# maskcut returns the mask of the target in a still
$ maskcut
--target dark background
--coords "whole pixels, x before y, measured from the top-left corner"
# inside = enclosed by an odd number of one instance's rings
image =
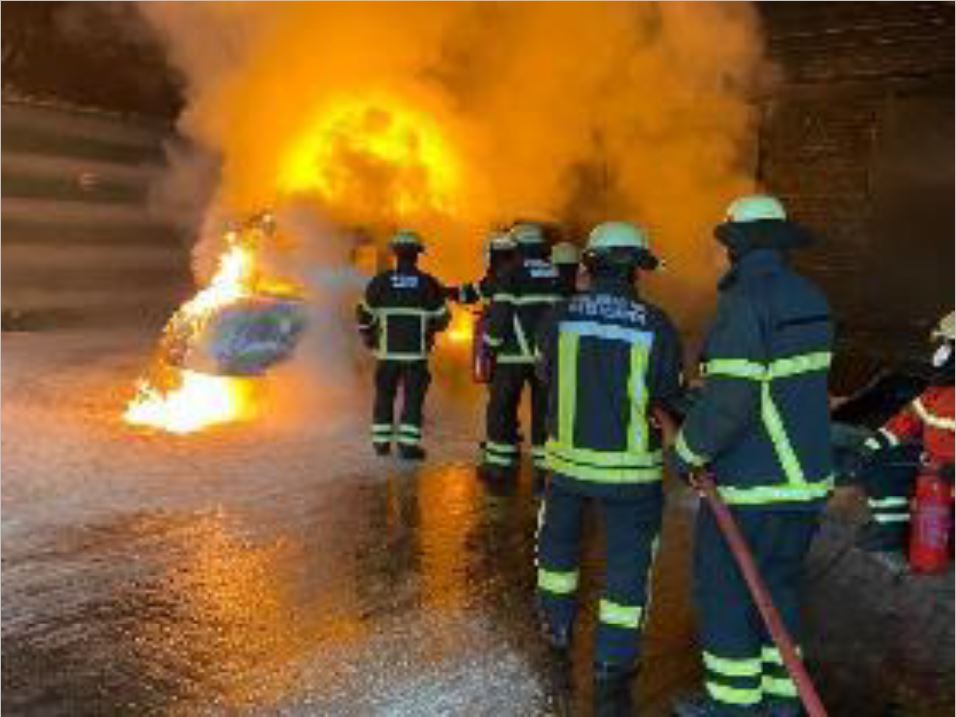
[[[796,261],[825,287],[838,315],[843,353],[857,366],[915,357],[927,352],[926,331],[953,303],[954,227],[954,7],[953,3],[895,2],[823,3],[781,2],[757,4],[764,22],[770,58],[778,65],[780,77],[768,94],[759,98],[761,123],[756,174],[767,189],[782,196],[797,219],[814,229],[821,240],[817,248],[798,257]],[[2,4],[3,104],[53,102],[172,122],[182,104],[179,78],[166,66],[161,49],[133,9],[122,3],[6,3]],[[17,135],[4,124],[5,153],[17,148]],[[4,292],[4,319],[9,327],[11,306]],[[15,265],[4,272],[3,282],[17,278]]]

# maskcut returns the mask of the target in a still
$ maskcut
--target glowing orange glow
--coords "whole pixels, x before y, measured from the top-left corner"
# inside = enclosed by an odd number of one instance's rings
[[[161,355],[150,377],[138,380],[136,394],[126,407],[122,418],[131,425],[146,426],[181,434],[197,431],[209,426],[247,419],[255,415],[253,379],[213,375],[172,367],[165,362],[166,356]],[[180,307],[168,322],[164,332],[164,342],[171,343],[179,336],[195,336],[214,310],[251,295],[257,288],[257,276],[254,247],[241,242],[237,232],[228,232],[225,238],[227,246],[219,259],[217,268],[208,285]]]
[[[292,144],[281,166],[278,187],[281,194],[315,193],[332,202],[351,196],[374,175],[387,187],[386,197],[393,210],[401,215],[429,211],[447,212],[453,210],[453,200],[459,186],[459,167],[454,154],[434,119],[390,97],[364,98],[340,98],[319,111],[305,133]]]
[[[166,392],[142,378],[138,383],[136,396],[127,407],[124,418],[129,424],[156,427],[174,433],[182,434],[194,432],[213,425],[251,418],[254,414],[254,384],[252,379],[210,375],[184,369],[180,371],[180,382],[178,386]]]
[[[465,309],[452,309],[452,320],[447,330],[441,336],[450,343],[456,345],[470,345],[472,341],[474,330],[475,319],[471,312]]]

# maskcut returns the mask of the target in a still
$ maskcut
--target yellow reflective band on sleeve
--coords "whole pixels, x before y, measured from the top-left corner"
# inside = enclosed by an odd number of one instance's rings
[[[719,376],[763,381],[789,377],[828,369],[832,361],[832,352],[813,352],[774,360],[767,364],[747,359],[725,358],[717,358],[706,361],[702,367],[704,376]]]
[[[705,362],[702,366],[702,374],[707,377],[716,376],[757,380],[763,380],[766,376],[767,370],[764,364],[744,359],[712,359]]]
[[[908,512],[904,512],[902,513],[875,513],[872,517],[876,523],[884,524],[901,523],[910,521],[910,516]]]
[[[555,571],[539,568],[537,572],[537,587],[542,590],[559,595],[568,595],[574,593],[578,584],[578,571]]]
[[[764,646],[761,651],[761,661],[764,663],[773,664],[783,666],[783,660],[780,651],[775,647],[768,647]],[[796,645],[795,649],[798,656],[802,658],[802,651],[800,647]]]
[[[731,677],[752,677],[761,675],[762,668],[760,657],[738,659],[719,656],[703,650],[702,657],[705,667],[712,672]]]
[[[786,677],[775,677],[767,675],[763,675],[761,681],[761,687],[763,692],[774,697],[783,697],[794,698],[798,697],[798,692],[795,683],[790,679]]]
[[[643,610],[641,606],[628,606],[619,604],[610,600],[602,599],[599,604],[599,620],[604,624],[627,629],[639,629]]]
[[[560,333],[558,341],[558,358],[557,367],[558,389],[558,411],[557,444],[568,446],[573,445],[574,439],[574,422],[576,410],[577,392],[577,362],[579,346],[579,338],[576,334],[566,333]]]
[[[768,374],[769,379],[782,378],[829,369],[832,361],[832,352],[814,352],[775,360],[770,363]]]
[[[751,488],[742,488],[718,485],[718,491],[725,502],[731,505],[765,505],[773,503],[802,502],[808,502],[828,497],[833,487],[833,476],[820,481],[794,485],[785,484],[779,485],[761,485]]]
[[[805,484],[806,480],[801,466],[788,436],[781,416],[771,395],[771,384],[766,382],[761,385],[761,415],[763,423],[788,482],[793,485]]]
[[[708,693],[715,701],[725,704],[729,704],[739,706],[753,706],[759,704],[762,700],[762,691],[760,687],[748,688],[733,687],[710,681],[705,681],[705,686]]]
[[[930,413],[926,408],[918,396],[911,404],[915,412],[922,421],[928,426],[939,429],[952,431],[956,430],[956,421]]]
[[[674,444],[675,451],[682,460],[693,467],[699,467],[707,463],[708,459],[692,450],[687,444],[682,431],[679,432]]]

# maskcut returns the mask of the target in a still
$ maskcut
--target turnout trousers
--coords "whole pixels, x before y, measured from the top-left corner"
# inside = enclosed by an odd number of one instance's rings
[[[598,509],[605,534],[606,556],[605,584],[599,603],[594,662],[627,670],[635,667],[640,655],[639,642],[649,605],[649,582],[657,547],[662,515],[662,499],[657,491],[651,497],[629,498],[591,496],[573,491],[554,481],[550,481],[539,510],[537,557],[537,597],[539,606],[550,630],[556,634],[570,634],[577,610],[576,594],[579,581],[579,557],[584,509],[590,502]]]
[[[533,363],[505,363],[497,362],[493,369],[486,412],[486,435],[484,462],[491,466],[507,469],[516,467],[519,456],[518,431],[518,413],[523,389],[526,383],[530,387],[531,409],[531,428],[532,458],[536,468],[545,468],[544,446],[546,434],[547,391],[536,375]]]
[[[797,691],[784,666],[781,657],[764,625],[736,563],[709,507],[702,503],[697,514],[693,558],[693,591],[705,676],[705,687],[711,699],[729,716],[758,714],[762,706],[798,701]],[[801,636],[799,601],[804,561],[818,524],[817,510],[731,509],[753,555],[755,562],[788,631],[798,646]]]
[[[375,375],[375,396],[373,409],[372,440],[374,445],[390,445],[393,440],[400,444],[409,445],[420,445],[422,436],[423,406],[431,379],[427,361],[402,361],[380,360],[377,364]],[[394,406],[399,386],[403,389],[403,402],[401,416],[397,429],[394,424]]]
[[[880,451],[867,462],[862,480],[873,522],[877,526],[879,542],[888,549],[904,549],[910,522],[910,500],[918,471],[921,448],[917,445],[903,445]]]

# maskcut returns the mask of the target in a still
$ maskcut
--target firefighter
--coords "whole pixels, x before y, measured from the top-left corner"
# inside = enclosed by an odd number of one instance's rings
[[[652,405],[674,406],[681,393],[681,352],[677,332],[665,312],[640,298],[635,284],[639,270],[653,270],[658,263],[641,228],[625,222],[607,222],[592,229],[583,259],[590,278],[589,288],[560,305],[544,320],[539,336],[539,373],[549,392],[547,423],[547,462],[551,472],[540,512],[537,558],[537,599],[545,635],[555,649],[568,649],[574,621],[583,510],[590,501],[601,511],[606,537],[606,581],[599,608],[594,671],[596,710],[599,715],[626,714],[630,708],[629,682],[638,668],[640,631],[646,620],[649,575],[657,548],[663,502],[661,436],[647,418]]]
[[[517,471],[519,455],[518,413],[523,387],[529,384],[531,397],[531,453],[536,477],[541,477],[545,468],[544,451],[546,395],[534,371],[537,330],[542,317],[560,298],[557,272],[548,259],[548,248],[540,226],[530,223],[518,223],[510,231],[517,245],[520,259],[517,265],[498,280],[489,307],[484,339],[494,356],[486,418],[486,436],[481,474],[488,479],[498,482]]]
[[[576,246],[568,242],[560,242],[552,247],[551,254],[551,261],[558,271],[562,296],[569,297],[577,291],[577,279],[579,271],[579,252]]]
[[[781,201],[767,195],[741,197],[730,205],[726,221],[715,228],[715,238],[726,247],[731,269],[720,281],[716,316],[703,346],[703,387],[667,454],[669,466],[685,479],[704,467],[713,475],[722,499],[728,504],[754,554],[754,558],[790,634],[800,641],[798,594],[803,562],[817,527],[819,513],[833,486],[827,387],[834,327],[824,294],[787,265],[786,252],[810,244],[810,235],[788,219]],[[705,693],[676,704],[677,715],[798,715],[798,694],[762,622],[711,511],[703,506],[697,513],[693,562],[693,591],[705,677]]]
[[[436,334],[448,326],[449,314],[445,301],[445,290],[435,278],[419,269],[417,265],[419,256],[425,249],[417,232],[403,229],[398,231],[389,242],[395,256],[395,269],[378,274],[370,283],[356,311],[360,332],[366,344],[377,358],[372,430],[372,443],[377,455],[389,455],[393,439],[401,457],[408,460],[423,460],[426,454],[421,445],[423,405],[430,382],[428,358]],[[393,419],[394,402],[400,383],[403,388],[403,404],[401,417],[396,431]]]
[[[917,470],[909,469],[898,470],[881,460],[884,455],[898,452],[890,450],[915,440],[920,443],[920,462],[923,467],[934,466],[951,485],[953,480],[954,438],[954,315],[950,314],[942,318],[930,337],[935,343],[929,387],[881,427],[865,444],[864,474],[871,519],[861,530],[856,543],[865,549],[882,554],[888,564],[895,569],[902,569],[907,565],[903,550],[910,522],[910,499]]]
[[[477,304],[483,301],[490,301],[494,293],[495,282],[513,267],[517,259],[517,244],[511,235],[505,231],[494,231],[490,234],[486,247],[486,269],[485,274],[481,279],[455,287],[448,287],[446,291],[448,299],[465,305]]]

